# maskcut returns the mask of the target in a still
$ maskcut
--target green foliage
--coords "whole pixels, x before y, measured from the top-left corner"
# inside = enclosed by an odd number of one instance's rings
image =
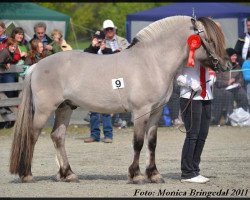
[[[128,3],[79,3],[73,2],[75,3],[39,3],[40,5],[63,13],[68,15],[72,18],[73,26],[76,35],[77,41],[89,41],[93,33],[97,30],[102,28],[102,24],[105,19],[111,19],[117,27],[119,32],[118,35],[125,37],[126,24],[126,16],[130,13],[141,11],[163,5],[167,3],[134,3],[136,2]],[[74,35],[71,27],[68,35],[68,41],[74,41]]]

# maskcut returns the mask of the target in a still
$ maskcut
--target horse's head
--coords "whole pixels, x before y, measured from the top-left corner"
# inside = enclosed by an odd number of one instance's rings
[[[198,59],[203,66],[212,68],[215,71],[225,71],[229,69],[230,67],[230,62],[225,50],[225,38],[223,33],[221,29],[212,19],[205,17],[201,17],[196,22],[196,20],[192,18],[191,21],[193,25],[194,31],[200,36],[201,40],[201,44],[200,48],[195,51],[197,51],[196,55],[196,59]]]

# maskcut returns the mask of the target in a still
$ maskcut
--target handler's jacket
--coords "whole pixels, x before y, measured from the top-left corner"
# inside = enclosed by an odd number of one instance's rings
[[[192,89],[191,89],[190,85],[194,82],[200,83],[200,63],[198,62],[197,61],[194,67],[186,67],[188,66],[183,67],[182,72],[182,73],[178,75],[184,75],[182,76],[186,77],[186,85],[180,87],[180,97],[189,99],[191,96]],[[205,75],[206,81],[206,97],[203,99],[200,94],[201,94],[201,91],[198,91],[194,97],[193,100],[212,100],[213,98],[211,87],[212,84],[207,80],[210,80],[209,75],[208,68],[204,68],[206,69],[206,77]],[[211,81],[213,81],[212,79]]]
[[[245,36],[243,35],[244,36],[240,36],[238,39],[234,48],[237,53],[240,57],[241,59],[242,57],[242,51],[245,41]],[[250,57],[250,54],[248,50],[247,58]]]

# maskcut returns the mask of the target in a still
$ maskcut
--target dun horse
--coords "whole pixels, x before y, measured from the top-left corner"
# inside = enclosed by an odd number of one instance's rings
[[[12,145],[10,160],[10,173],[18,174],[22,182],[30,182],[33,178],[31,170],[34,148],[43,127],[50,115],[55,111],[55,120],[51,136],[56,150],[60,168],[58,174],[59,180],[68,181],[74,181],[78,178],[71,169],[65,150],[65,134],[73,109],[78,106],[94,112],[105,113],[114,113],[131,111],[134,119],[134,133],[133,140],[134,156],[133,161],[128,170],[129,181],[133,183],[142,183],[146,181],[157,183],[165,182],[163,178],[157,169],[155,159],[155,151],[157,140],[157,125],[162,110],[161,105],[168,101],[172,92],[173,80],[178,68],[186,65],[189,54],[189,47],[186,41],[190,35],[195,34],[200,36],[202,44],[195,52],[195,60],[207,67],[218,69],[224,67],[224,35],[212,19],[204,17],[195,20],[188,16],[174,16],[157,21],[144,28],[136,35],[134,44],[129,48],[119,53],[110,55],[97,55],[75,50],[57,53],[42,60],[31,68],[30,73],[26,76],[24,88],[22,94],[22,99],[14,129],[14,137]],[[145,175],[140,171],[139,163],[140,153],[143,146],[145,135],[147,139],[147,161]]]

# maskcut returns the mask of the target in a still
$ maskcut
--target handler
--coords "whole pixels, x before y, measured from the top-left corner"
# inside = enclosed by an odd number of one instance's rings
[[[213,97],[211,91],[211,87],[214,81],[209,79],[208,69],[200,65],[197,61],[193,67],[183,67],[182,73],[177,76],[177,82],[180,86],[180,106],[182,115],[182,119],[184,123],[186,131],[186,136],[183,147],[182,151],[181,162],[181,182],[201,183],[205,183],[209,181],[209,179],[201,175],[199,166],[204,145],[208,134],[210,121],[211,117],[211,101]]]

